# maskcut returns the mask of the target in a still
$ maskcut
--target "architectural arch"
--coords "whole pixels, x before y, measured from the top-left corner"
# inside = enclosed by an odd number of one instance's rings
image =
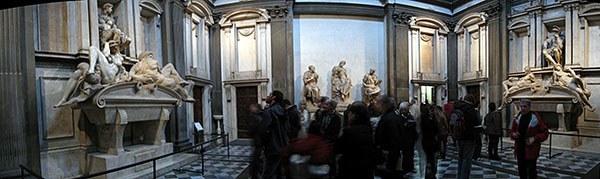
[[[435,28],[440,30],[444,33],[445,33],[449,32],[449,28],[447,27],[445,23],[437,19],[426,17],[418,17],[414,19],[414,23],[411,23],[411,27],[414,26],[426,27]]]
[[[161,7],[160,3],[159,3],[154,0],[141,0],[139,5],[143,8],[142,12],[143,14],[144,10],[147,10],[155,14],[162,14],[162,12],[164,12],[162,7]]]
[[[518,29],[526,27],[529,27],[529,22],[525,20],[521,19],[522,20],[518,20],[513,22],[508,25],[508,29],[511,30]]]
[[[242,9],[244,10],[233,11],[226,14],[223,17],[219,22],[219,24],[223,26],[230,25],[232,21],[246,20],[249,19],[256,19],[260,21],[269,21],[270,19],[266,11],[262,9]]]
[[[600,4],[592,4],[594,5],[589,5],[585,7],[580,11],[580,15],[581,17],[594,16],[599,16],[600,14]]]
[[[192,0],[186,6],[186,11],[195,13],[196,14],[206,19],[206,23],[209,25],[210,25],[214,24],[214,20],[211,14],[212,14],[212,12],[209,7],[204,1],[198,0]]]
[[[486,23],[487,19],[487,14],[486,14],[482,12],[480,13],[471,13],[463,17],[458,21],[456,26],[454,30],[454,32],[458,32],[463,28],[466,26],[471,26],[469,25],[477,24],[482,25]]]

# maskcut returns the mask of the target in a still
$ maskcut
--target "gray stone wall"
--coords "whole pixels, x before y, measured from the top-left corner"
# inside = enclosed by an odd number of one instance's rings
[[[0,107],[0,125],[3,129],[0,132],[2,139],[0,142],[0,178],[11,176],[15,176],[19,174],[19,164],[26,166],[36,172],[40,173],[38,134],[38,122],[36,118],[37,111],[35,106],[36,102],[35,94],[33,45],[34,41],[33,36],[33,12],[31,7],[23,7],[3,10],[0,10],[0,42]]]

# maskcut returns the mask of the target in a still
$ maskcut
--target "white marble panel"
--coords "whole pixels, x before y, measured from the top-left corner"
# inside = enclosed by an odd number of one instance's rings
[[[238,30],[237,49],[238,51],[237,55],[238,65],[238,71],[242,72],[243,71],[253,71],[257,70],[257,54],[256,40],[254,32],[256,27],[251,27],[249,28],[240,28],[236,30]]]
[[[298,18],[294,19],[294,45],[295,67],[294,71],[295,81],[295,98],[299,103],[302,84],[302,74],[307,70],[309,65],[314,65],[319,76],[319,80],[318,85],[321,90],[321,95],[331,96],[331,71],[333,66],[338,65],[339,61],[346,60],[347,62],[346,68],[348,75],[352,82],[351,99],[355,100],[361,100],[362,77],[372,68],[376,69],[376,75],[385,82],[382,85],[383,93],[387,93],[385,86],[386,69],[385,58],[384,22],[380,19],[357,18],[342,16],[301,16]]]
[[[42,118],[43,132],[43,139],[52,139],[68,137],[74,137],[74,130],[73,111],[70,107],[55,108],[51,107],[59,101],[62,96],[64,87],[69,79],[68,77],[40,77],[39,80],[40,92],[41,104],[41,109],[43,113]]]
[[[591,67],[599,67],[600,65],[600,42],[600,21],[596,21],[594,22],[588,22],[588,34],[585,35],[589,38],[586,40],[590,41],[587,44],[589,45],[587,49],[588,55],[587,53],[588,59],[588,66]]]

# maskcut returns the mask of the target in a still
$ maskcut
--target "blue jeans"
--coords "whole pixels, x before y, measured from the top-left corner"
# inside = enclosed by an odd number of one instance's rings
[[[472,162],[472,158],[475,150],[475,140],[458,140],[458,150],[459,154],[458,165],[458,170],[457,179],[468,179],[470,175]]]

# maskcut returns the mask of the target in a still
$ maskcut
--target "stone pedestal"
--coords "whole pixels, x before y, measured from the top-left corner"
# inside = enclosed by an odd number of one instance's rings
[[[87,170],[90,174],[104,171],[116,168],[149,159],[163,155],[168,154],[173,152],[173,143],[166,143],[159,145],[147,145],[145,144],[126,147],[124,151],[116,155],[103,153],[101,152],[91,153],[87,155]],[[144,164],[133,167],[98,177],[96,178],[130,178],[126,176],[139,175],[137,174],[145,169],[152,168],[152,161]],[[171,163],[173,159],[170,156],[156,161],[157,165],[163,163]]]
[[[571,136],[555,134],[552,134],[552,139],[551,137],[552,143],[552,147],[566,148],[571,149],[575,148],[581,145],[581,139],[575,136]],[[571,135],[575,135],[578,133],[575,131],[556,131],[550,130],[550,132],[554,133],[558,133]],[[548,140],[543,143],[548,144],[549,144],[550,140],[550,137]]]

